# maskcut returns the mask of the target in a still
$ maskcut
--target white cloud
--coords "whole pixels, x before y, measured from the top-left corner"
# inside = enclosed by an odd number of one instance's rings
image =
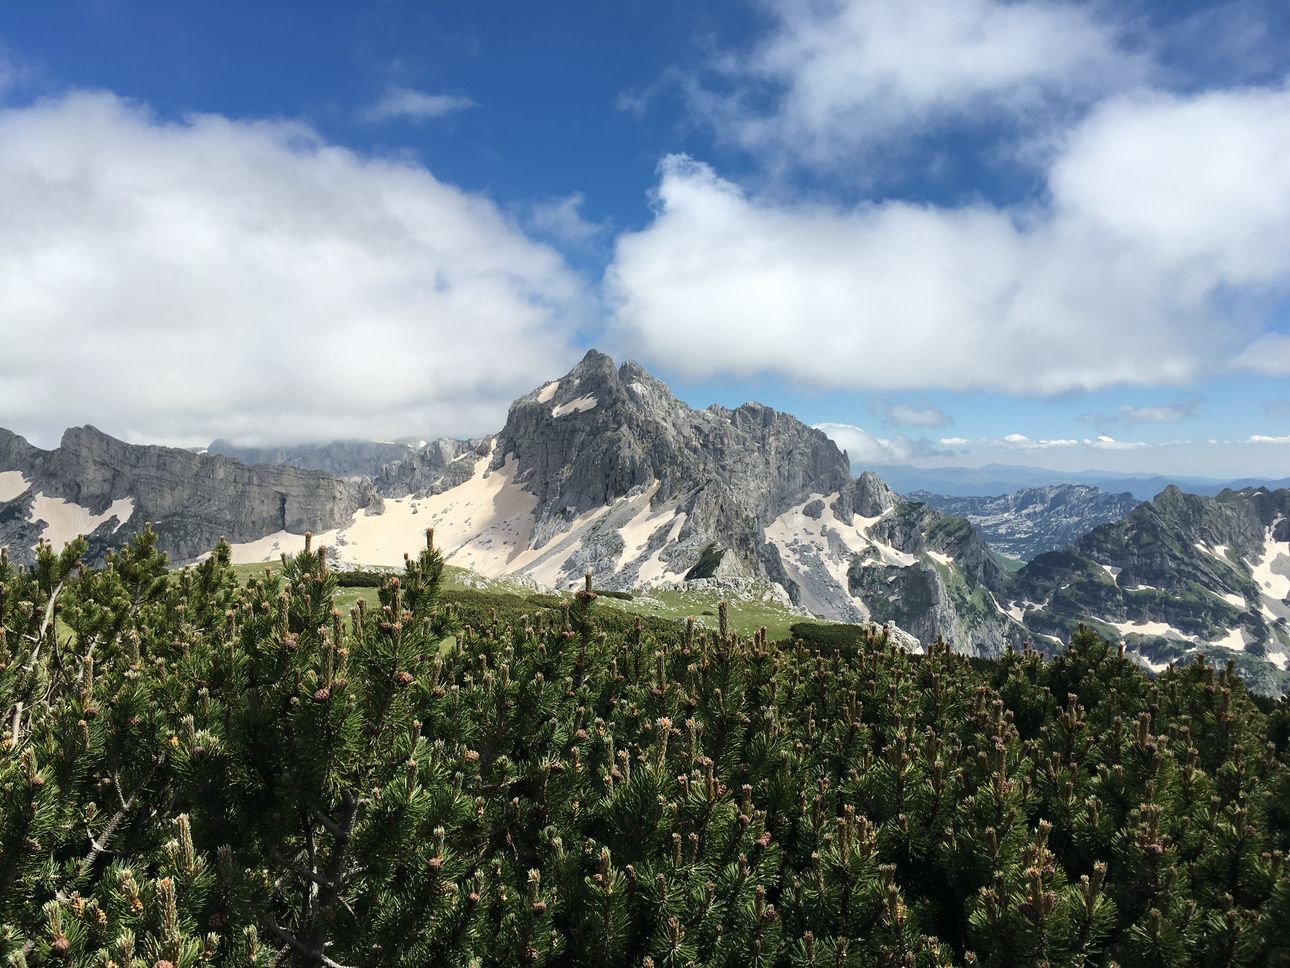
[[[567,196],[545,200],[530,207],[527,222],[534,231],[568,245],[582,246],[603,235],[610,228],[606,223],[592,221],[584,217],[581,210],[586,201],[582,192],[575,192]]]
[[[1123,441],[1103,434],[1093,438],[1075,439],[1071,438],[1033,439],[1018,433],[1007,434],[998,442],[986,441],[979,442],[986,445],[997,444],[1012,450],[1029,451],[1040,451],[1056,449],[1083,448],[1114,451],[1142,449],[1153,446],[1147,442]]]
[[[68,424],[92,421],[107,431],[145,439],[204,443],[212,437],[271,440],[483,431],[498,427],[511,398],[577,358],[570,341],[583,309],[583,288],[555,251],[524,236],[489,200],[443,183],[418,166],[375,160],[328,144],[303,126],[199,116],[171,124],[111,95],[82,93],[0,112],[0,346],[0,412],[7,427],[47,440]]]
[[[1280,373],[1290,366],[1290,337],[1265,332],[1263,303],[1290,288],[1290,90],[1249,89],[1184,98],[1142,97],[1105,103],[1069,135],[1052,164],[1051,202],[1009,210],[980,202],[951,208],[893,200],[852,206],[793,203],[749,193],[688,156],[670,156],[661,163],[653,221],[639,232],[621,234],[607,278],[620,333],[634,351],[666,363],[688,376],[777,372],[812,384],[873,390],[927,387],[1046,394],[1124,384],[1179,384],[1233,365]]]
[[[965,446],[970,443],[967,438],[959,437],[946,437],[940,439],[939,443],[944,446],[953,448]]]
[[[1080,103],[1144,75],[1143,60],[1127,52],[1114,25],[1100,19],[1091,5],[1045,0],[917,0],[773,0],[768,5],[776,23],[768,39],[748,53],[728,53],[718,62],[716,80],[734,88],[716,91],[716,84],[691,84],[691,103],[723,134],[767,157],[830,167],[881,150],[886,143],[942,125],[987,125],[1003,117],[1033,121],[1060,114],[1061,105]]]
[[[471,99],[463,96],[428,93],[404,87],[392,87],[383,94],[381,98],[367,109],[363,116],[370,121],[377,122],[398,119],[420,121],[438,118],[474,107],[476,103]]]
[[[1262,444],[1290,444],[1290,435],[1261,435],[1255,434],[1248,437],[1248,442]]]
[[[1120,440],[1106,435],[1101,435],[1091,441],[1085,441],[1088,445],[1097,449],[1108,450],[1132,450],[1148,448],[1154,445],[1146,442]]]
[[[852,424],[826,422],[813,425],[816,429],[821,430],[842,449],[846,451],[853,466],[860,466],[906,462],[915,458],[932,456],[941,453],[931,442],[921,438],[914,439],[902,434],[884,438]]]
[[[1257,285],[1284,282],[1290,238],[1290,88],[1250,88],[1179,97],[1155,93],[1130,96],[1105,103],[1074,130],[1052,167],[1049,182],[1059,216],[1074,220],[1159,267],[1197,274],[1194,287]]]

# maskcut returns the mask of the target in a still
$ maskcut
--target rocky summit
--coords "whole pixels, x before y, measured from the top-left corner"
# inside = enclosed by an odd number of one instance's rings
[[[56,450],[43,451],[12,434],[0,432],[0,539],[22,560],[42,538],[56,545],[84,532],[96,557],[151,521],[174,560],[191,561],[226,535],[238,561],[268,561],[299,547],[303,533],[311,530],[339,563],[398,567],[431,527],[449,562],[481,575],[559,591],[574,587],[589,570],[605,589],[719,586],[776,598],[821,619],[888,624],[924,644],[941,637],[963,652],[986,656],[1026,640],[1052,650],[1082,623],[1120,640],[1141,664],[1156,670],[1200,651],[1233,659],[1242,675],[1266,691],[1284,691],[1290,650],[1290,540],[1286,491],[1242,490],[1202,498],[1169,488],[1147,504],[1073,487],[1030,489],[971,511],[997,547],[966,517],[948,515],[929,500],[902,498],[870,471],[853,477],[847,456],[823,433],[761,404],[693,409],[638,365],[591,351],[572,370],[515,400],[499,433],[484,438],[359,447],[351,444],[245,452],[252,465],[222,455],[126,444],[88,427],[69,430]],[[1069,538],[1011,575],[997,550],[1000,540],[1050,543]],[[1085,530],[1080,523],[1121,510],[1115,520]],[[297,466],[329,460],[340,474]],[[381,452],[396,458],[375,466]]]

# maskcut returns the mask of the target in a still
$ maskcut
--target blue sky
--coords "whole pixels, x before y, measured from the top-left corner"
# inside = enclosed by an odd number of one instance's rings
[[[589,345],[641,360],[695,406],[757,399],[825,427],[860,465],[1009,463],[1221,476],[1290,476],[1290,63],[1290,14],[1283,3],[1064,3],[1057,0],[778,0],[699,2],[412,4],[98,3],[0,5],[0,194],[10,212],[0,227],[0,423],[47,445],[64,425],[91,422],[128,439],[194,444],[222,435],[249,441],[483,433],[500,427],[508,400],[568,368]]]

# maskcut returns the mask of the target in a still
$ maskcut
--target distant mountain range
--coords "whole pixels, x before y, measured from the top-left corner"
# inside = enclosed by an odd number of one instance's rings
[[[1020,489],[1004,495],[989,497],[958,497],[915,491],[907,495],[910,499],[924,501],[948,515],[966,518],[979,530],[991,547],[1010,558],[1028,560],[1041,553],[1063,548],[1096,526],[1118,520],[1140,503],[1131,493],[1108,493],[1086,485],[1061,484]]]
[[[1131,474],[1095,470],[1068,472],[1018,465],[990,464],[979,467],[942,467],[926,468],[907,465],[883,465],[873,468],[897,493],[923,492],[955,497],[984,497],[1008,494],[1020,490],[1065,484],[1082,485],[1113,493],[1128,493],[1139,500],[1149,500],[1172,484],[1190,493],[1213,496],[1227,489],[1237,490],[1248,487],[1265,487],[1272,490],[1290,487],[1290,477],[1275,479],[1242,478],[1232,479],[1146,474]]]
[[[1137,507],[1128,496],[1058,487],[969,505],[903,498],[873,473],[852,474],[845,455],[822,432],[760,404],[693,410],[634,362],[622,365],[592,350],[571,372],[516,399],[500,432],[487,438],[249,450],[216,443],[205,453],[126,444],[90,428],[71,428],[54,451],[39,450],[9,432],[0,432],[0,541],[25,561],[40,538],[58,544],[85,532],[96,558],[151,521],[174,559],[191,562],[223,535],[232,540],[237,561],[261,561],[298,548],[307,529],[343,563],[396,567],[422,544],[428,525],[452,564],[558,591],[574,587],[589,570],[603,589],[629,589],[698,582],[733,594],[769,594],[823,619],[890,623],[910,647],[942,637],[964,653],[991,654],[1027,639],[1051,649],[1082,620],[1125,642],[1130,654],[1151,667],[1201,651],[1235,659],[1242,674],[1266,692],[1284,690],[1290,649],[1290,540],[1286,491],[1245,490],[1198,497],[1170,488]],[[986,538],[1018,552],[1070,541],[1069,550],[1046,551],[1012,575]],[[1119,510],[1113,522],[1077,532]]]

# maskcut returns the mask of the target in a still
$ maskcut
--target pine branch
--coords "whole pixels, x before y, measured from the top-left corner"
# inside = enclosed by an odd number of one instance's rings
[[[267,924],[271,933],[277,938],[299,954],[310,960],[310,963],[322,965],[326,968],[351,968],[332,959],[322,950],[312,948],[303,943],[295,935],[268,919]]]

